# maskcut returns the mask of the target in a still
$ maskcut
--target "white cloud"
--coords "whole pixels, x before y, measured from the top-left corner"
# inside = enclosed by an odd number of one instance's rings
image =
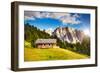
[[[54,12],[36,12],[30,11],[26,11],[25,14],[25,16],[30,17],[43,18],[51,18],[58,19],[64,23],[69,24],[67,23],[72,24],[78,24],[82,22],[76,18],[78,18],[81,17],[77,14],[75,14],[73,15],[69,13],[62,13],[58,12],[60,13]]]
[[[86,29],[83,30],[84,34],[90,36],[90,30],[86,28]]]
[[[52,28],[48,28],[50,29],[45,30],[45,32],[51,35],[52,35],[53,29]]]
[[[60,20],[64,23],[74,24],[78,24],[82,22],[76,18],[79,18],[79,15],[77,14],[72,15],[68,13],[68,14],[62,17],[61,18]]]
[[[31,16],[32,17],[26,16],[24,16],[24,19],[27,20],[35,20],[35,18]]]
[[[25,11],[24,14],[24,16],[31,17],[36,17],[40,18],[41,16],[40,12],[29,11]]]
[[[51,13],[51,17],[56,19],[60,19],[62,16],[66,16],[68,14],[66,13]]]
[[[78,18],[80,17],[77,13],[72,16]]]
[[[54,29],[50,28],[47,30],[54,31],[52,30]]]

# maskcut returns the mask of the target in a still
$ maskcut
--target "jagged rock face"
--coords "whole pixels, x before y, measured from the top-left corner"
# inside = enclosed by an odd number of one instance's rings
[[[79,43],[77,42],[81,43],[83,41],[84,35],[83,31],[72,28],[66,27],[59,27],[57,28],[56,28],[52,34],[54,36],[55,36],[60,39],[60,40],[65,41],[69,43]]]

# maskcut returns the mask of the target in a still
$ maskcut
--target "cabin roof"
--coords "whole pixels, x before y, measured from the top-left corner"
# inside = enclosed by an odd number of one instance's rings
[[[43,44],[48,43],[50,44],[51,43],[56,43],[56,39],[37,39],[35,43],[36,44],[40,44],[45,43]]]

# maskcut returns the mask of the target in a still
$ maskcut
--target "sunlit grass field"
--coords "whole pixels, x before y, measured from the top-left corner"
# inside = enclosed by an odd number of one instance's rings
[[[28,48],[28,47],[24,49],[24,61],[39,61],[52,60],[68,60],[79,59],[83,59],[90,58],[88,56],[81,54],[76,53],[65,49],[59,48],[46,48],[44,49],[40,48],[42,49],[36,48],[30,48],[32,47]]]

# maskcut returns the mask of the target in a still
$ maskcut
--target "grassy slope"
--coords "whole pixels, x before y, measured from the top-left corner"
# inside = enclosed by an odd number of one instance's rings
[[[49,48],[45,49],[31,48],[25,48],[24,52],[25,50],[24,56],[24,60],[27,61],[35,61],[48,60],[67,60],[78,59],[82,59],[89,58],[87,56],[76,53],[71,51],[59,48],[51,48],[47,49]]]

